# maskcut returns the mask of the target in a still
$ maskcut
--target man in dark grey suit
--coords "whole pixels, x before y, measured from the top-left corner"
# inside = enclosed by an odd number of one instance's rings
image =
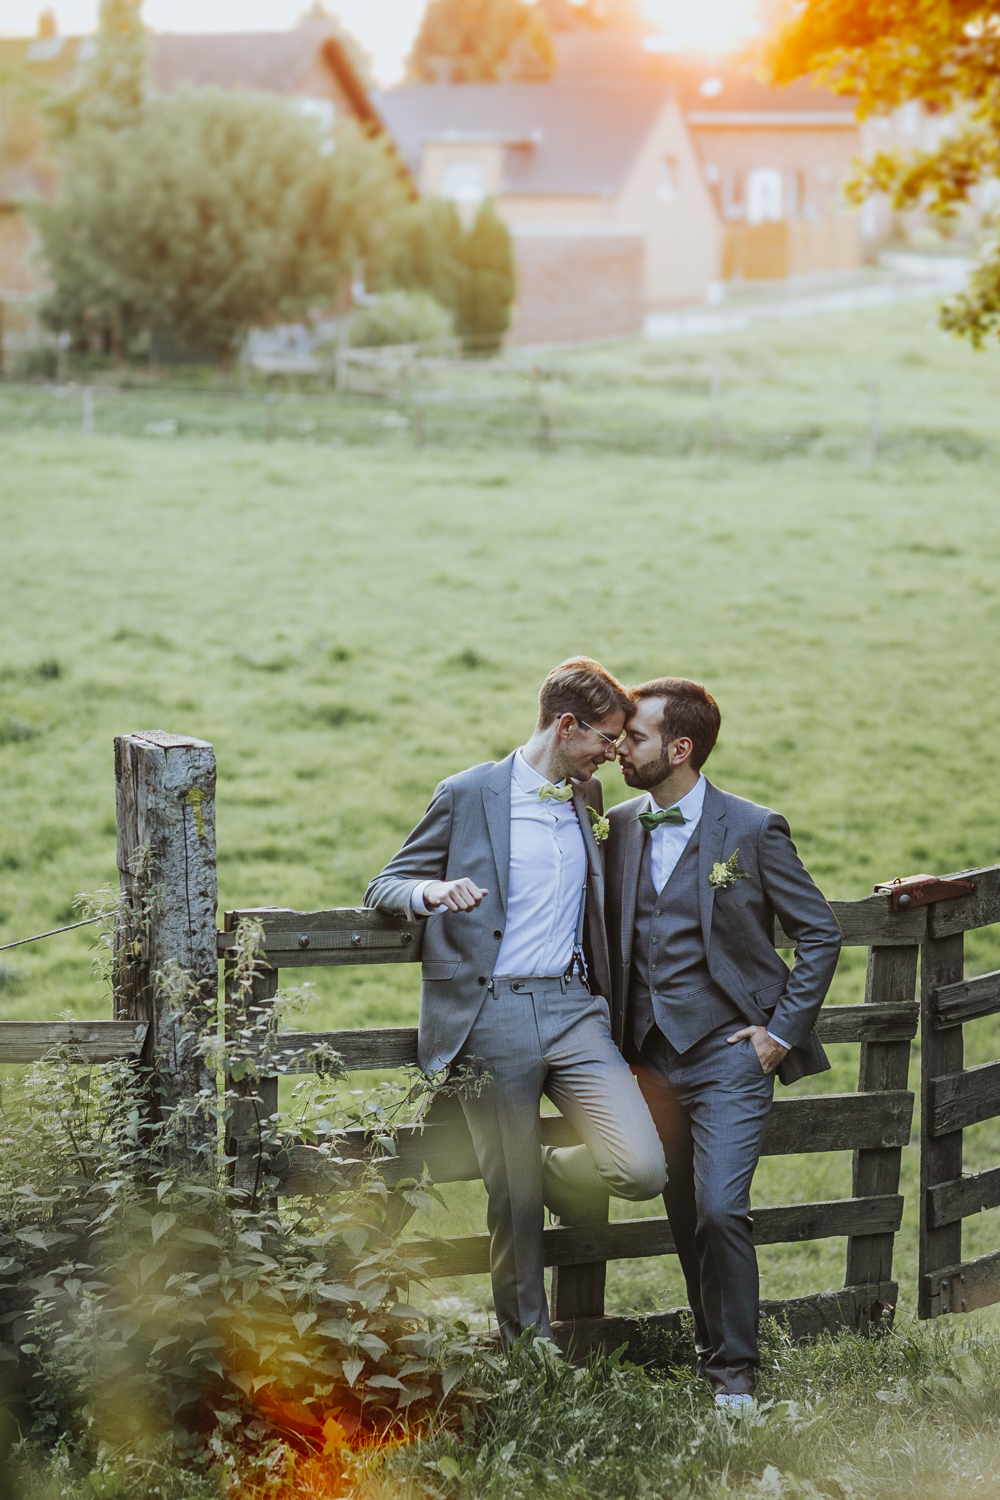
[[[633,1066],[664,1145],[669,1177],[664,1199],[693,1311],[700,1368],[714,1386],[719,1404],[735,1408],[751,1401],[759,1362],[759,1278],[749,1216],[750,1188],[768,1122],[775,1071],[785,1083],[830,1067],[813,1027],[835,971],[841,940],[836,918],[799,859],[786,822],[779,814],[715,788],[700,772],[719,735],[720,715],[715,701],[699,683],[665,677],[632,690],[636,702],[620,752],[623,777],[643,794],[612,809],[606,859],[607,919],[611,955],[613,1036]],[[791,972],[774,947],[775,915],[795,946],[796,962]]]
[[[541,687],[537,727],[526,745],[498,763],[485,763],[441,781],[424,816],[400,851],[370,885],[364,903],[405,917],[426,916],[418,1049],[421,1068],[433,1075],[456,1061],[479,1059],[490,1078],[481,1094],[461,1100],[488,1193],[494,1302],[502,1336],[511,1342],[527,1329],[550,1333],[543,1278],[543,1204],[565,1218],[601,1193],[646,1200],[662,1190],[665,1174],[662,1146],[635,1080],[610,1036],[609,977],[602,866],[590,819],[603,809],[597,766],[615,757],[631,701],[623,688],[595,662],[577,657],[552,670]],[[581,1138],[581,1146],[542,1150],[538,1107],[543,1093],[558,1106]]]

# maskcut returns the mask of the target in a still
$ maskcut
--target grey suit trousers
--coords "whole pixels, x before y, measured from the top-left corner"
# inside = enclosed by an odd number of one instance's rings
[[[510,1344],[528,1329],[549,1337],[550,1329],[544,1286],[543,1230],[544,1206],[572,1221],[573,1208],[602,1193],[638,1201],[654,1197],[664,1189],[664,1152],[637,1083],[611,1038],[608,1006],[604,999],[590,994],[579,979],[525,977],[494,979],[458,1060],[483,1062],[491,1077],[480,1096],[463,1098],[462,1103],[487,1191],[494,1304],[502,1338]],[[544,1093],[570,1122],[584,1144],[573,1147],[541,1148],[539,1107]]]
[[[636,1067],[639,1084],[663,1142],[669,1177],[663,1196],[692,1308],[700,1370],[719,1391],[752,1393],[759,1364],[759,1273],[751,1234],[750,1187],[768,1125],[775,1075],[765,1075],[750,1038],[729,1045],[725,1038],[739,1027],[727,1022],[681,1054],[655,1027],[647,1038]]]

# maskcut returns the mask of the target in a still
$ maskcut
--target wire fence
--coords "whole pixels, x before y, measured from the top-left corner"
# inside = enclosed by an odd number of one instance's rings
[[[283,389],[263,380],[227,388],[189,388],[152,381],[127,385],[0,384],[0,432],[44,431],[137,437],[155,441],[234,438],[250,442],[290,441],[333,448],[352,445],[508,448],[543,452],[608,450],[669,455],[724,453],[766,460],[787,453],[874,460],[937,453],[969,462],[993,456],[999,441],[974,413],[942,411],[939,403],[919,399],[912,390],[867,376],[820,380],[743,378],[719,371],[616,372],[600,365],[482,363],[397,357],[345,361],[333,386],[305,388],[286,379]]]

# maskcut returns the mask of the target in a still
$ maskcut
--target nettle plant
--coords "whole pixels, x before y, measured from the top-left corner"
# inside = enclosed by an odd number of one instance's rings
[[[0,1347],[11,1391],[18,1392],[20,1428],[42,1449],[66,1444],[83,1459],[171,1436],[179,1456],[221,1469],[245,1485],[255,1461],[267,1466],[280,1448],[330,1456],[467,1411],[482,1395],[475,1368],[493,1357],[476,1345],[464,1325],[431,1319],[406,1302],[407,1286],[422,1279],[422,1261],[400,1250],[398,1231],[413,1211],[428,1211],[437,1193],[428,1181],[408,1180],[389,1191],[377,1172],[400,1118],[423,1110],[434,1089],[377,1090],[343,1110],[337,1088],[343,1070],[335,1053],[311,1054],[317,1073],[297,1083],[285,1113],[266,1113],[259,1084],[262,1077],[302,1071],[303,1050],[278,1045],[277,1026],[284,1003],[249,1004],[262,933],[251,923],[241,929],[224,1002],[196,998],[180,970],[155,977],[162,994],[181,1002],[168,1020],[191,1027],[219,1087],[182,1102],[165,1119],[150,1107],[150,1076],[126,1060],[89,1068],[67,1053],[51,1055],[5,1086],[0,1125]],[[277,1198],[275,1169],[293,1143],[311,1142],[324,1154],[335,1192],[321,1198]],[[368,1126],[375,1153],[345,1154],[347,1113]],[[239,1172],[223,1148],[237,1118],[252,1121]],[[478,1086],[462,1078],[452,1089]]]

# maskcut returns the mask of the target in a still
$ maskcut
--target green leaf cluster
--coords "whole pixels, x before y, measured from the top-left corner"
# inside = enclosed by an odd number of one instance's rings
[[[422,1278],[422,1262],[400,1249],[397,1232],[409,1213],[429,1207],[435,1190],[425,1181],[408,1181],[389,1193],[373,1165],[344,1155],[344,1137],[328,1129],[320,1143],[338,1191],[323,1200],[284,1198],[277,1208],[275,1166],[301,1134],[279,1116],[262,1117],[258,1076],[298,1070],[303,1053],[277,1047],[272,1015],[260,1012],[203,1045],[227,1080],[216,1096],[184,1102],[163,1122],[148,1111],[150,1078],[125,1061],[91,1069],[55,1052],[6,1087],[0,1126],[0,1367],[17,1399],[16,1421],[39,1451],[67,1443],[84,1463],[96,1463],[102,1443],[120,1452],[166,1441],[189,1461],[238,1473],[266,1456],[277,1439],[291,1434],[300,1452],[325,1452],[331,1435],[378,1434],[437,1416],[479,1356],[463,1325],[432,1324],[406,1301],[407,1287]],[[249,1132],[250,1182],[231,1155],[179,1150],[206,1114],[228,1135],[249,1110],[257,1124]],[[259,935],[250,930],[237,956],[229,996],[236,1007],[252,986]],[[369,1112],[385,1150],[392,1150],[392,1114],[377,1102]]]
[[[886,193],[898,210],[922,208],[947,225],[962,204],[974,203],[980,186],[1000,177],[1000,33],[994,0],[929,0],[915,5],[906,0],[804,0],[790,8],[764,50],[771,80],[782,85],[807,74],[843,94],[856,96],[860,116],[886,115],[904,105],[916,103],[942,122],[932,149],[880,151],[859,164],[847,191],[855,203],[874,193]],[[988,335],[1000,333],[1000,242],[991,234],[969,291],[943,307],[942,325],[981,347]]]

